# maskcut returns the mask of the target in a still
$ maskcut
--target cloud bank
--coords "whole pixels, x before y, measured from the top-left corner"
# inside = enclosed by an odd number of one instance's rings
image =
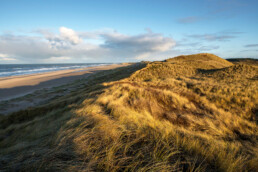
[[[188,16],[190,17],[179,18],[177,21],[178,23],[183,24],[195,23],[200,21],[204,19],[203,18],[195,16]]]
[[[258,47],[258,44],[248,44],[246,45],[244,46],[246,47]]]
[[[206,34],[196,34],[188,35],[189,38],[191,38],[207,41],[229,41],[233,39],[238,37],[238,35],[244,33],[242,32],[235,32],[225,31],[223,32],[212,33]]]
[[[14,58],[10,58],[9,55],[5,54],[0,54],[0,61],[13,61],[17,60]]]
[[[112,30],[108,30],[88,32],[77,32],[69,28],[64,27],[60,27],[58,33],[55,33],[48,30],[38,30],[30,35],[24,35],[4,34],[0,35],[0,60],[8,60],[12,59],[18,62],[31,63],[44,63],[67,62],[112,62],[135,61],[140,59],[145,60],[149,58],[156,57],[160,53],[164,53],[171,50],[175,45],[175,41],[171,37],[167,37],[161,34],[149,31],[145,33],[136,35],[127,35]]]

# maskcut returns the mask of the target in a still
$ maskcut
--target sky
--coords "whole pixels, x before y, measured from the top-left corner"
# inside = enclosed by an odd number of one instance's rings
[[[205,53],[212,53],[224,58],[258,58],[258,0],[126,0],[32,0],[0,0],[0,64],[9,64],[53,63],[111,63],[144,61],[162,60],[184,54]]]

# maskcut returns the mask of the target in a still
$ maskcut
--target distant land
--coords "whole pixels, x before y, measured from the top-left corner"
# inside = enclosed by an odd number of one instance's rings
[[[223,59],[213,54],[201,53],[202,54],[184,55],[162,61],[149,62],[129,63],[103,67],[83,73],[63,73],[57,78],[57,73],[52,73],[55,80],[62,78],[62,84],[45,86],[34,90],[41,81],[33,84],[28,88],[33,90],[30,93],[0,101],[0,171],[225,171],[229,172],[244,171],[257,171],[258,167],[258,86],[258,59]],[[0,93],[5,89],[5,95],[16,91],[11,87],[7,88],[0,88]],[[18,76],[23,84],[25,76]],[[50,81],[45,74],[44,82]],[[41,74],[34,74],[38,78]],[[65,76],[71,78],[66,80]]]
[[[232,58],[228,59],[225,59],[233,63],[238,64],[246,64],[253,65],[257,66],[258,64],[258,59],[250,58]]]

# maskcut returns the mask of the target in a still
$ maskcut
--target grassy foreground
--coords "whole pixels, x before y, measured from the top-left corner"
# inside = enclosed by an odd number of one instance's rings
[[[85,80],[78,81],[81,87],[69,95],[53,100],[47,104],[14,113],[0,119],[0,169],[4,171],[14,170],[25,171],[91,171],[233,171],[256,171],[258,167],[258,147],[257,143],[258,135],[257,119],[258,107],[258,69],[255,63],[240,63],[235,64],[210,54],[199,54],[187,56],[181,56],[161,62],[141,63],[113,70],[98,73]]]

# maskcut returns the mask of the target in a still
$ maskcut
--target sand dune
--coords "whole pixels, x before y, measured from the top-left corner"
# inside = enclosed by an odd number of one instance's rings
[[[257,68],[253,66],[231,63],[211,54],[195,54],[162,61],[140,63],[111,70],[102,71],[95,74],[84,74],[89,77],[62,86],[38,90],[31,94],[7,101],[1,101],[0,109],[0,165],[3,170],[10,171],[60,171],[223,171],[227,172],[240,171],[257,171],[258,144],[257,139],[257,107],[258,103],[257,76]],[[36,85],[22,86],[35,88]]]

